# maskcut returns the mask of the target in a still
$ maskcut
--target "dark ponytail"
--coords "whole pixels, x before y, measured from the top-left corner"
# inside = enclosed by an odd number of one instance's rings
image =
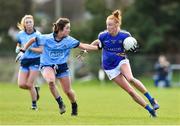
[[[70,20],[67,18],[59,18],[53,25],[53,32],[57,34],[59,30],[60,31],[64,31],[63,30],[66,25],[66,24],[70,23]]]
[[[53,27],[53,32],[57,34],[58,32],[58,28],[56,24],[54,22]]]

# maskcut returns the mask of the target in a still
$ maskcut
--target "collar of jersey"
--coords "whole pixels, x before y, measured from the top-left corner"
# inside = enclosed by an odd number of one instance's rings
[[[24,30],[26,34],[30,35],[36,32],[36,31],[35,27],[32,33],[27,33],[25,28],[25,30]]]
[[[59,42],[63,40],[63,39],[67,37],[67,36],[62,37],[60,40],[56,40],[56,35],[58,34],[54,33],[53,34],[54,40],[57,42]]]

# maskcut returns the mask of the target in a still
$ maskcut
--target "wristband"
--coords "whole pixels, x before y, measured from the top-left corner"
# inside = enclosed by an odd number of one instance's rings
[[[25,52],[25,50],[21,49],[20,48],[20,52],[26,53]]]
[[[97,46],[99,51],[100,50],[103,48],[99,46],[101,45],[98,44]]]

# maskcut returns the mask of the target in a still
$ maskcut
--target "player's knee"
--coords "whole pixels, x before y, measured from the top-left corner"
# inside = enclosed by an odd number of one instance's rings
[[[64,90],[64,91],[66,95],[70,95],[71,94],[70,90]]]
[[[33,84],[27,84],[27,88],[29,89],[33,88]]]
[[[23,89],[27,89],[27,87],[25,83],[20,83],[18,84],[19,88]]]
[[[74,93],[73,90],[69,89],[68,90],[64,90],[65,94],[68,96],[70,96]]]
[[[26,85],[28,89],[30,89],[34,88],[33,84],[35,83],[32,81],[27,81]]]
[[[128,82],[133,83],[134,83],[135,78],[133,77],[129,77],[127,78],[126,78]]]
[[[19,85],[18,84],[19,88],[25,89],[25,86],[23,85]]]
[[[47,83],[50,85],[54,84],[55,82],[55,80],[53,79],[50,78],[46,79]]]
[[[50,90],[52,90],[56,88],[55,83],[53,82],[49,82],[49,86]]]

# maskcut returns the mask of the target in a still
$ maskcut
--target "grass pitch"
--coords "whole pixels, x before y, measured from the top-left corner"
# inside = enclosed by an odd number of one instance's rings
[[[30,110],[31,104],[29,94],[29,92],[19,89],[17,85],[13,84],[9,84],[3,83],[0,84],[0,125],[50,125],[180,125],[180,87],[164,89],[164,88],[158,89],[152,86],[147,87],[151,93],[158,101],[160,105],[160,109],[158,111],[158,118],[150,118],[148,112],[140,106],[135,103],[130,97],[127,93],[113,83],[104,84],[98,84],[98,81],[91,81],[87,82],[76,82],[73,84],[73,88],[76,92],[78,100],[79,108],[79,115],[76,117],[70,117],[71,111],[70,104],[66,97],[60,88],[59,89],[66,105],[67,111],[64,115],[60,115],[58,111],[58,107],[48,88],[47,84],[41,85],[40,95],[40,99],[38,102],[39,111],[34,111]]]

